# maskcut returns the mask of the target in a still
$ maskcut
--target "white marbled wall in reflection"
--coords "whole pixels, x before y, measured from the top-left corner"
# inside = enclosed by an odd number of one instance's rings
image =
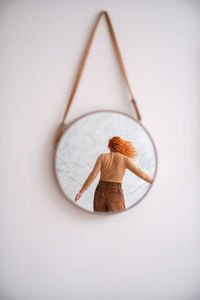
[[[154,177],[156,166],[156,158],[155,147],[149,134],[141,125],[130,116],[116,111],[98,111],[86,115],[76,121],[67,129],[59,142],[55,157],[55,167],[58,180],[62,190],[67,197],[77,205],[89,211],[93,211],[93,203],[94,191],[98,183],[100,176],[100,172],[99,174],[77,202],[74,201],[76,195],[79,191],[92,169],[99,154],[109,152],[108,144],[108,140],[114,136],[119,136],[123,139],[131,141],[137,152],[137,156],[134,160],[135,164],[152,177]],[[122,186],[124,192],[124,196],[126,204],[126,208],[128,208],[140,200],[151,186],[151,185],[137,176],[127,169],[124,178]]]

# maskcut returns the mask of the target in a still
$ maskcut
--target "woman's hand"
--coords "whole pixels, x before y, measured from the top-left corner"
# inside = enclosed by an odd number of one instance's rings
[[[75,199],[75,201],[79,200],[82,194],[82,193],[79,192],[76,196]]]

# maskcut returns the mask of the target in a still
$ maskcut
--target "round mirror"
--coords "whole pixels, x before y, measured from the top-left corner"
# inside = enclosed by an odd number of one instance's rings
[[[147,194],[151,187],[157,171],[157,154],[155,145],[149,133],[139,121],[125,113],[111,110],[98,110],[86,114],[80,117],[67,126],[55,150],[54,163],[54,168],[57,181],[66,198],[70,200],[77,206],[89,212],[100,214],[122,212],[132,207],[141,201]],[[121,148],[112,148],[108,147],[110,139],[112,142],[114,137],[129,144],[135,151],[134,160]],[[97,209],[96,207],[104,200],[104,209]],[[83,193],[79,194],[85,183],[87,187]],[[120,210],[116,209],[117,201],[121,203]],[[115,204],[109,206],[107,202]]]

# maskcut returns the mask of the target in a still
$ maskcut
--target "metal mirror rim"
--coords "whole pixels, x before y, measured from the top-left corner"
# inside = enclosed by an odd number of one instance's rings
[[[67,200],[74,205],[82,210],[92,214],[101,215],[114,215],[118,213],[122,213],[132,208],[142,201],[152,188],[153,184],[154,184],[157,173],[158,167],[158,155],[155,143],[151,135],[141,122],[134,117],[126,113],[120,111],[114,110],[105,109],[103,110],[95,110],[84,114],[75,119],[68,124],[66,126],[63,131],[63,133],[56,147],[54,147],[53,160],[53,172],[57,183],[62,193]],[[105,212],[91,211],[84,208],[78,205],[69,198],[67,196],[64,192],[58,178],[56,170],[56,156],[59,145],[66,132],[74,123],[83,118],[91,114],[97,113],[101,113],[99,112],[112,112],[124,115],[124,116],[128,117],[138,123],[148,135],[152,143],[154,149],[156,165],[154,175],[154,180],[147,191],[144,194],[138,201],[124,210],[120,211],[112,212]]]

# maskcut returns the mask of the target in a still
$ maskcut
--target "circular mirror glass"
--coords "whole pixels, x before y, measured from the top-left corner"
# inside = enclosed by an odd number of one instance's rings
[[[157,169],[157,154],[155,145],[152,138],[149,133],[139,121],[125,113],[111,110],[98,110],[86,114],[80,117],[67,126],[55,150],[54,163],[54,168],[57,182],[66,198],[70,200],[77,206],[89,212],[96,213],[114,213],[118,211],[108,207],[101,211],[97,211],[94,206],[94,196],[97,195],[96,201],[107,201],[104,196],[106,195],[106,188],[111,190],[110,196],[114,195],[113,201],[117,201],[117,197],[125,202],[124,208],[119,210],[118,212],[124,211],[140,202],[147,194],[152,186],[152,182],[150,182],[136,172],[134,168],[131,169],[129,164],[124,163],[132,160],[138,171],[142,172],[154,180]],[[114,153],[108,146],[108,141],[114,137],[119,137],[124,140],[130,142],[136,151],[136,155],[133,159],[115,150]],[[101,167],[99,164],[99,171],[95,178],[92,178],[90,183],[86,190],[82,193],[78,200],[76,198],[91,172],[98,163],[97,160],[100,155],[101,159]],[[103,168],[108,167],[109,159],[109,155],[117,155],[120,157],[115,164],[115,170],[113,173],[113,181],[110,170],[106,172]],[[115,180],[118,171],[123,173],[122,180]],[[104,181],[104,185],[97,189],[100,181]],[[125,166],[125,170],[118,170],[116,164],[122,168]],[[117,182],[117,185],[110,185],[109,182]],[[103,172],[104,179],[100,180],[100,177]],[[105,164],[105,157],[108,158]],[[115,196],[112,192],[116,192]]]

